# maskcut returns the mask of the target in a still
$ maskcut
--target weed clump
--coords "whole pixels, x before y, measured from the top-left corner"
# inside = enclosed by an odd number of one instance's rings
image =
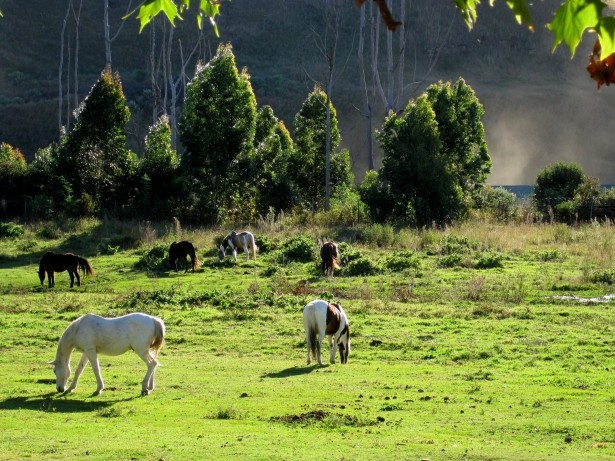
[[[156,244],[141,257],[135,264],[136,269],[152,271],[162,271],[169,270],[170,268],[167,255],[167,249],[166,245],[160,244]]]
[[[11,222],[7,222],[5,223],[0,223],[0,238],[8,238],[12,239],[21,237],[24,233],[24,226]]]

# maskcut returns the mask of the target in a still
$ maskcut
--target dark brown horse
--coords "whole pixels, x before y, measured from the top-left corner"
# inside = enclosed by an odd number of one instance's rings
[[[322,246],[320,252],[322,262],[321,263],[321,270],[324,276],[331,275],[332,277],[334,269],[341,269],[337,262],[338,256],[339,254],[338,247],[335,243],[331,242],[325,242]]]
[[[38,273],[41,284],[43,284],[47,274],[49,288],[53,287],[55,283],[54,272],[59,272],[68,271],[71,280],[70,287],[74,287],[74,279],[77,278],[77,286],[80,286],[80,277],[79,270],[81,269],[86,275],[93,275],[94,271],[91,265],[87,259],[72,253],[67,253],[61,254],[50,251],[44,254],[40,260]]]
[[[201,265],[197,257],[193,244],[188,241],[181,241],[179,242],[174,242],[170,245],[169,252],[169,261],[171,268],[178,272],[177,260],[184,260],[185,272],[186,273],[189,267],[187,258],[188,254],[191,258],[192,272]]]

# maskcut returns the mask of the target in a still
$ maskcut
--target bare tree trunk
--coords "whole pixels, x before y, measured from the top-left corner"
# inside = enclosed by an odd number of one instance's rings
[[[111,58],[111,41],[110,37],[109,14],[109,0],[104,0],[104,12],[103,19],[104,31],[105,53],[105,63],[106,63],[105,67],[111,68],[112,59]]]
[[[112,38],[110,35],[109,14],[109,0],[104,0],[104,13],[103,17],[104,27],[105,55],[106,63],[106,67],[110,67],[108,68],[111,69],[112,61],[111,44],[117,37],[121,31],[126,21],[122,20],[118,29]],[[129,0],[125,15],[130,12],[132,0]]]
[[[78,62],[80,42],[79,43],[80,20],[80,15],[81,13],[83,0],[79,0],[79,7],[76,13],[73,9],[73,13],[75,20],[75,29],[76,27],[75,36],[75,46],[74,69],[74,92],[73,107],[77,107],[79,103],[78,86]]]
[[[364,53],[365,32],[366,18],[366,7],[364,3],[360,8],[360,24],[358,50],[358,59],[361,84],[364,94],[364,107],[362,112],[359,113],[366,118],[368,122],[367,137],[367,156],[368,170],[374,170],[373,151],[372,124],[372,108],[369,95],[365,72]]]
[[[63,77],[64,57],[64,53],[65,35],[67,23],[72,2],[72,0],[69,0],[68,6],[66,12],[62,25],[60,36],[60,55],[58,71],[58,131],[60,138],[63,131],[63,88],[62,81]]]

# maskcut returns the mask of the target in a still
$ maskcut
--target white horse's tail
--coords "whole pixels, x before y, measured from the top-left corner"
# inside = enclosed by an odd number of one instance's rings
[[[150,349],[152,349],[157,352],[161,348],[164,341],[166,330],[165,324],[162,320],[158,318],[154,318],[154,336],[150,345]]]
[[[255,261],[256,259],[256,253],[258,249],[257,245],[256,247],[255,239],[254,235],[251,234],[250,237],[250,245],[253,253],[253,257]]]

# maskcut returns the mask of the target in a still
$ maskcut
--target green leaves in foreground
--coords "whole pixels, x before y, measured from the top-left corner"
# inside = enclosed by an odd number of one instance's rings
[[[138,9],[137,19],[140,21],[140,32],[156,16],[161,13],[165,15],[174,27],[176,18],[182,20],[181,13],[189,8],[190,4],[190,0],[180,0],[178,6],[174,0],[145,0]],[[208,18],[214,29],[216,36],[220,36],[215,21],[215,17],[219,14],[220,2],[216,0],[199,0],[199,11],[197,15],[197,23],[199,28],[202,28],[203,17]],[[125,17],[132,15],[137,10],[134,10]]]
[[[608,16],[603,16],[603,10],[607,6],[602,0],[565,0],[557,10],[552,21],[547,26],[555,35],[553,46],[553,51],[563,42],[568,46],[572,58],[577,47],[581,41],[584,33],[588,31],[596,33],[602,46],[601,60],[615,52],[615,18]],[[507,4],[515,16],[517,22],[526,24],[533,31],[533,25],[527,0],[506,0]],[[455,5],[463,16],[465,21],[469,28],[473,27],[477,19],[477,10],[480,0],[453,0]],[[489,0],[490,5],[493,6],[495,0]]]

